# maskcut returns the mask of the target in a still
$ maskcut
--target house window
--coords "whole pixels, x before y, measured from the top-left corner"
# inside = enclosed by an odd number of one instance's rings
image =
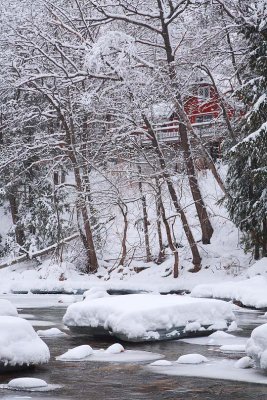
[[[213,118],[213,116],[209,114],[210,115],[202,115],[196,116],[196,123],[208,122],[212,120]]]
[[[207,99],[210,98],[210,88],[207,86],[203,87],[199,87],[198,92],[198,96],[203,99]]]

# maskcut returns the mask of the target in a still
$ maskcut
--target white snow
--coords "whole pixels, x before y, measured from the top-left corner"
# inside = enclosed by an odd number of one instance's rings
[[[246,356],[238,360],[235,364],[235,368],[245,369],[246,368],[251,368],[253,365],[252,359],[250,357]]]
[[[47,382],[41,379],[34,378],[28,377],[23,377],[25,378],[21,378],[11,379],[13,380],[9,381],[8,385],[10,388],[23,389],[30,388],[34,388],[47,387],[48,386]]]
[[[6,364],[12,365],[31,364],[39,364],[48,362],[50,357],[49,349],[46,344],[42,341],[34,330],[29,322],[21,318],[9,316],[0,316],[0,361]]]
[[[104,297],[108,297],[109,295],[106,290],[102,287],[96,286],[98,287],[93,287],[90,289],[84,292],[83,297],[83,298],[87,300],[91,300]]]
[[[72,349],[60,356],[56,357],[57,360],[64,361],[77,361],[110,362],[143,362],[148,361],[157,360],[164,357],[160,354],[144,351],[134,350],[125,350],[118,352],[109,351],[110,347],[105,350],[103,349],[97,350],[93,350],[90,346],[86,345],[82,345]],[[119,351],[119,345],[115,343],[114,349]]]
[[[195,297],[206,298],[218,298],[235,300],[239,301],[244,305],[249,307],[262,308],[267,308],[267,279],[263,276],[254,276],[253,278],[237,281],[232,281],[219,283],[207,284],[202,284],[195,287],[192,291],[191,295]]]
[[[40,337],[48,337],[67,336],[66,333],[63,332],[57,328],[49,328],[51,329],[43,330],[38,330],[37,333]]]
[[[114,354],[118,354],[121,353],[125,351],[124,347],[120,344],[118,343],[116,343],[110,346],[106,349],[106,353]]]
[[[229,345],[224,345],[220,347],[220,350],[223,352],[232,352],[245,353],[246,349],[246,345],[244,344],[239,344],[231,345],[227,344]]]
[[[256,328],[252,331],[251,336],[247,343],[246,351],[247,355],[253,358],[258,366],[263,369],[267,369],[267,323],[262,325],[261,325]]]
[[[233,314],[231,305],[223,301],[216,300],[196,299],[187,296],[167,295],[166,296],[149,294],[135,294],[137,295],[117,296],[113,296],[75,303],[69,306],[63,320],[67,326],[84,326],[97,327],[101,326],[115,333],[119,333],[127,336],[127,338],[152,338],[155,333],[160,329],[170,330],[177,327],[185,327],[188,323],[196,322],[200,323],[194,327],[206,326],[210,326],[215,323],[223,323],[227,320],[231,321],[235,319]]]
[[[0,316],[18,316],[18,313],[16,307],[9,301],[5,299],[0,299]]]
[[[176,362],[176,363],[181,364],[199,364],[204,363],[209,361],[206,357],[200,354],[192,353],[193,354],[188,354],[180,356]]]
[[[224,360],[212,360],[209,362],[196,365],[190,364],[190,365],[174,363],[172,366],[164,367],[165,366],[155,368],[150,366],[144,367],[155,373],[177,376],[199,377],[206,378],[215,379],[219,379],[243,382],[263,384],[267,385],[267,380],[266,376],[262,374],[257,370],[253,368],[249,369],[236,368],[236,361],[234,360],[222,359]]]
[[[57,358],[58,360],[65,361],[75,361],[84,359],[93,354],[93,349],[88,345],[81,345],[71,349],[70,349],[65,353],[58,357]]]
[[[167,360],[158,360],[150,364],[150,366],[171,366],[173,363]]]
[[[245,345],[247,341],[247,338],[234,336],[234,335],[221,331],[217,331],[206,337],[189,338],[181,339],[180,340],[187,343],[192,344],[202,345],[209,346],[226,346],[232,345],[234,346]]]

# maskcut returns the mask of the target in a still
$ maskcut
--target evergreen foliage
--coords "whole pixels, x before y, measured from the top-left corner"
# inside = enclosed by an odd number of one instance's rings
[[[258,3],[255,14],[251,16],[251,20],[242,25],[241,30],[247,40],[249,48],[247,72],[244,82],[238,93],[243,100],[247,108],[247,112],[242,119],[240,127],[240,142],[229,152],[229,168],[227,180],[231,198],[228,202],[228,208],[231,217],[244,234],[247,250],[254,248],[254,257],[267,256],[267,29],[266,18],[267,6],[262,4]]]

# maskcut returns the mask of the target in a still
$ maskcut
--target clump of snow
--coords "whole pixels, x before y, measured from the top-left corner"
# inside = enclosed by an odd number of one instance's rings
[[[176,362],[180,364],[199,364],[204,363],[209,361],[205,356],[198,354],[188,354],[180,356]]]
[[[172,364],[173,363],[167,360],[158,360],[150,364],[150,366],[171,366]]]
[[[14,316],[14,317],[18,316],[18,313],[16,307],[9,301],[4,299],[0,299],[0,316]]]
[[[151,339],[158,334],[158,330],[170,330],[180,327],[186,327],[188,323],[199,323],[193,326],[199,330],[204,326],[208,327],[214,324],[217,326],[225,326],[226,321],[231,321],[235,319],[231,305],[223,301],[218,300],[196,299],[188,296],[143,294],[132,294],[134,295],[114,296],[107,298],[100,298],[89,301],[85,300],[81,302],[75,303],[69,306],[63,320],[67,326],[103,327],[107,330],[111,331],[114,335],[119,334],[125,335],[127,339],[142,338],[145,340]]]
[[[267,369],[267,324],[263,324],[254,329],[251,334],[251,338],[248,340],[246,348],[246,352],[249,357],[253,358],[258,366],[263,369]]]
[[[97,287],[93,287],[88,290],[84,292],[83,297],[83,298],[87,300],[91,300],[99,298],[108,297],[109,295],[106,290],[102,287],[96,286]]]
[[[50,355],[48,347],[39,337],[29,322],[21,318],[10,316],[0,316],[0,361],[7,365],[38,364],[49,362]]]
[[[47,382],[41,379],[26,377],[22,378],[19,378],[13,379],[8,383],[8,387],[15,389],[24,389],[35,388],[46,387],[48,386]]]
[[[237,346],[241,345],[245,345],[247,341],[247,338],[234,336],[234,335],[222,331],[218,331],[213,333],[207,337],[202,337],[192,338],[180,339],[186,343],[193,344],[211,346],[215,346],[232,345]]]
[[[57,328],[49,328],[51,329],[43,330],[38,330],[37,333],[39,336],[44,337],[49,337],[62,336],[66,336],[66,333],[63,332]]]
[[[220,347],[220,350],[223,352],[236,352],[241,353],[246,351],[246,345],[241,344],[238,344],[234,345],[224,345]]]
[[[209,334],[209,338],[214,339],[219,339],[217,338],[222,339],[220,338],[226,339],[233,338],[234,336],[234,335],[226,333],[227,332],[221,331],[217,331],[215,332],[210,335]]]
[[[88,345],[81,345],[69,350],[65,353],[58,357],[56,358],[59,360],[65,361],[80,360],[84,359],[93,354],[93,349]]]
[[[252,359],[250,357],[246,356],[238,360],[235,364],[235,368],[245,369],[247,368],[251,368],[253,365]]]
[[[116,343],[112,345],[107,348],[106,351],[108,353],[114,354],[118,354],[123,352],[125,351],[124,347],[120,344],[118,343]]]

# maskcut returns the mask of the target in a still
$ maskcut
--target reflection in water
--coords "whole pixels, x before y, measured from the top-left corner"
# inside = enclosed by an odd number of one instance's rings
[[[188,377],[167,377],[144,370],[139,364],[118,364],[90,362],[64,362],[56,361],[55,357],[65,352],[70,348],[84,344],[88,344],[96,349],[107,348],[115,339],[105,340],[89,339],[82,337],[66,336],[68,337],[44,338],[51,351],[51,362],[46,366],[38,368],[33,371],[27,371],[9,374],[0,376],[0,383],[5,383],[13,378],[23,376],[32,376],[43,379],[50,383],[64,386],[57,391],[46,393],[32,393],[20,392],[8,393],[0,389],[0,400],[23,399],[46,400],[50,399],[63,400],[142,400],[174,399],[179,400],[224,400],[228,399],[247,400],[266,399],[266,386],[227,381]],[[167,360],[176,360],[180,355],[190,353],[199,353],[208,357],[211,353],[208,346],[191,345],[180,341],[137,344],[124,344],[125,349],[135,349],[155,352],[164,354]],[[44,321],[52,321],[60,330],[64,328],[61,322],[64,312],[63,308],[52,308],[48,309],[27,309],[27,313],[34,315],[36,319]],[[237,314],[243,329],[237,335],[248,336],[253,328],[264,322],[257,316],[260,314],[243,312]],[[225,357],[225,355],[216,352],[216,357]]]

